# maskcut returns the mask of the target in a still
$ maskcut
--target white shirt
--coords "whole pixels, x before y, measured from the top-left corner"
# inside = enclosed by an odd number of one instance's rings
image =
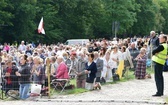
[[[26,46],[21,44],[20,43],[18,50],[21,51],[25,51],[26,50]]]
[[[118,52],[114,54],[113,50],[110,55],[110,58],[113,62],[112,58],[119,60],[117,61],[121,60],[122,56],[122,54],[119,50]],[[113,67],[113,68],[117,68],[118,66],[117,62],[115,61],[114,60]]]
[[[107,69],[108,71],[108,69],[112,70],[114,61],[111,59],[108,60],[108,62],[104,56],[103,63],[103,69]],[[107,68],[108,65],[110,68]]]

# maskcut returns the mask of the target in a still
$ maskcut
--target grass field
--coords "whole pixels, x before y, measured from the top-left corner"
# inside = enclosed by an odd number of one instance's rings
[[[54,95],[59,94],[63,95],[74,94],[79,94],[84,92],[88,92],[88,90],[81,88],[76,88],[76,83],[76,79],[71,79],[70,82],[70,84],[74,85],[75,87],[74,89],[66,89],[61,93],[60,94],[60,90],[53,90],[55,89],[51,88],[51,96]],[[104,83],[106,84],[102,84],[102,86],[105,85],[111,84],[115,84],[121,82],[127,82],[127,81],[135,79],[134,72],[135,71],[129,70],[128,69],[128,73],[127,71],[124,77],[122,77],[119,81]],[[147,73],[152,74],[153,74],[153,70],[150,69],[152,68],[147,68]],[[0,90],[0,96],[1,94],[2,90],[1,92]],[[5,96],[4,94],[4,98],[7,98]],[[167,100],[168,102],[168,99]]]
[[[76,79],[71,79],[70,81],[70,85],[71,84],[75,85],[75,88],[73,89],[69,89],[65,90],[63,93],[60,93],[66,95],[65,94],[67,95],[68,94],[77,94],[85,92],[89,91],[88,90],[81,88],[76,88],[76,83]],[[125,77],[122,77],[119,81],[111,82],[109,82],[101,85],[103,85],[114,84],[120,82],[124,82],[135,79],[134,72],[135,71],[130,70],[129,69],[127,73],[126,71]],[[153,69],[152,71],[150,67],[147,68],[147,73],[152,74],[153,74]],[[59,92],[61,91],[56,91],[52,94],[60,94]]]

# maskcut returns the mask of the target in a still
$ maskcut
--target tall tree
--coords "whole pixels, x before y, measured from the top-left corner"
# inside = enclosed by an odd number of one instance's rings
[[[15,33],[14,33],[16,40],[23,40],[30,41],[34,38],[33,37],[35,26],[34,21],[36,14],[36,10],[35,6],[36,2],[35,0],[19,0],[17,1],[12,1],[13,5],[14,3],[15,10],[13,12],[15,16],[15,19],[13,21],[14,25],[13,30]]]
[[[106,4],[106,12],[108,15],[107,20],[108,18],[107,22],[108,28],[109,26],[109,31],[108,31],[110,34],[112,27],[112,23],[116,22],[120,24],[119,30],[118,33],[120,34],[125,33],[128,29],[132,27],[134,23],[135,22],[137,21],[136,16],[137,16],[136,11],[140,10],[139,9],[139,4],[136,3],[135,0],[111,0],[113,1],[109,0],[105,0]],[[114,36],[114,29],[113,31],[112,30]]]
[[[160,8],[158,4],[159,3],[154,0],[137,0],[137,3],[141,5],[140,11],[141,9],[141,11],[137,13],[138,17],[137,15],[137,21],[132,28],[132,31],[134,35],[138,35],[136,34],[143,35],[148,35],[151,30],[153,30],[158,31],[162,29],[162,21],[164,21],[164,18],[161,16],[160,12]]]
[[[13,26],[13,24],[11,20],[15,17],[14,16],[11,12],[12,8],[13,9],[12,5],[7,1],[9,0],[1,0],[0,3],[0,37],[1,35],[0,39],[0,43],[3,39],[3,41],[7,41],[8,40],[4,40],[7,35],[8,37],[7,31],[8,31],[10,30],[6,30],[11,26]]]
[[[167,29],[168,25],[168,0],[159,0],[160,7],[161,9],[160,8],[161,14],[164,18],[166,20],[162,23],[164,23],[163,28],[164,29],[160,31],[164,31],[162,32],[167,34],[168,32],[168,27]]]

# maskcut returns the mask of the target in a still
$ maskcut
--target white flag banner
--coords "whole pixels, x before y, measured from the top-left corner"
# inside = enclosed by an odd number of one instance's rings
[[[38,33],[45,34],[44,26],[43,21],[43,17],[42,17],[38,27]]]

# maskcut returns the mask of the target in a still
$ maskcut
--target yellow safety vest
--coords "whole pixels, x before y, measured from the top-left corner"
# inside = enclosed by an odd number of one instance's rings
[[[164,48],[164,50],[160,52],[159,53],[154,55],[153,57],[152,55],[152,61],[153,61],[160,64],[165,65],[166,60],[167,56],[167,44],[165,43],[163,44],[162,44]]]

